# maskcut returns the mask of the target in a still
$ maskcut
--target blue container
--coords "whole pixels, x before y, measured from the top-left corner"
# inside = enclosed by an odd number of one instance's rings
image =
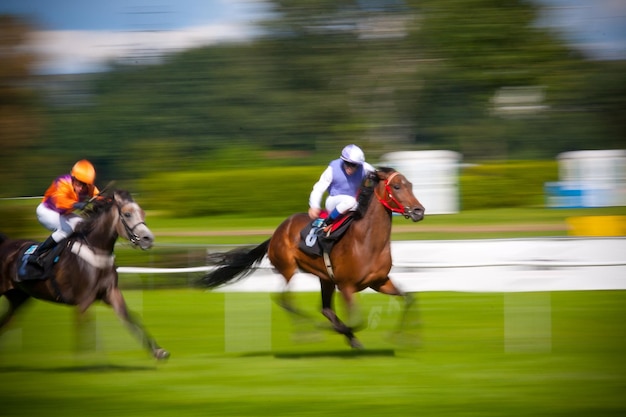
[[[581,188],[570,183],[570,184],[562,182],[551,182],[545,183],[544,187],[546,196],[546,206],[553,208],[580,208],[584,207],[583,195],[584,193]]]

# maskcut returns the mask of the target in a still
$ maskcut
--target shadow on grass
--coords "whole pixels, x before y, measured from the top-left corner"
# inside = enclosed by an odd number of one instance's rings
[[[155,366],[143,366],[127,365],[105,364],[83,364],[81,365],[76,365],[56,367],[40,367],[19,365],[9,366],[0,366],[0,374],[5,373],[19,372],[24,373],[30,372],[35,373],[105,373],[124,372],[151,371],[158,368]]]
[[[395,356],[395,350],[391,349],[360,349],[362,350],[354,349],[352,350],[342,350],[320,351],[290,352],[273,352],[269,351],[259,352],[250,352],[239,355],[241,357],[249,357],[272,356],[279,359],[319,358],[325,358],[323,357],[334,358],[375,357],[385,356],[390,357]]]

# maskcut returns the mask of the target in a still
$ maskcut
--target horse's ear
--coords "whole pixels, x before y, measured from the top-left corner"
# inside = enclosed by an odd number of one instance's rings
[[[108,192],[98,194],[94,199],[93,197],[92,205],[96,211],[102,208],[109,206],[111,202],[111,198]]]
[[[129,191],[123,190],[116,190],[113,195],[113,198],[120,204],[122,204],[126,202],[132,202],[133,200],[132,196]]]
[[[110,189],[106,189],[102,191],[98,195],[97,199],[106,201],[110,201],[113,197],[114,191]]]
[[[370,188],[375,186],[380,180],[379,176],[378,175],[378,171],[373,171],[375,172],[368,172],[363,182],[363,185]]]
[[[393,168],[389,167],[379,167],[376,172],[377,176],[379,180],[385,180],[393,173],[397,171]]]

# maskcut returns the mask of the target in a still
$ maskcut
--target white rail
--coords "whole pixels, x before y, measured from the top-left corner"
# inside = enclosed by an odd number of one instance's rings
[[[407,291],[453,291],[486,292],[584,290],[626,290],[626,238],[548,238],[544,239],[515,239],[440,241],[404,241],[391,243],[394,263],[390,276],[397,285]],[[249,278],[225,287],[222,291],[281,291],[285,284],[280,276],[271,271],[271,264],[265,258],[257,270]],[[118,273],[170,274],[179,273],[199,273],[209,271],[214,268],[208,265],[188,268],[158,268],[118,267]],[[296,291],[319,291],[319,282],[309,274],[297,274],[289,288]]]

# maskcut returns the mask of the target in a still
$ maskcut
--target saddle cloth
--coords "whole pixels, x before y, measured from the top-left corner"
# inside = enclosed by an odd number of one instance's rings
[[[341,239],[354,219],[354,212],[348,212],[339,218],[325,229],[324,228],[314,227],[312,223],[308,223],[300,232],[301,238],[299,245],[299,249],[312,256],[318,257],[322,256],[324,252],[330,253],[335,244]]]
[[[61,253],[65,247],[65,241],[60,241],[56,247],[41,256],[43,268],[40,268],[39,266],[28,263],[29,256],[35,251],[38,246],[36,243],[26,247],[19,255],[20,257],[20,264],[17,271],[17,281],[38,280],[44,280],[50,278],[52,275],[52,268],[58,261]]]

